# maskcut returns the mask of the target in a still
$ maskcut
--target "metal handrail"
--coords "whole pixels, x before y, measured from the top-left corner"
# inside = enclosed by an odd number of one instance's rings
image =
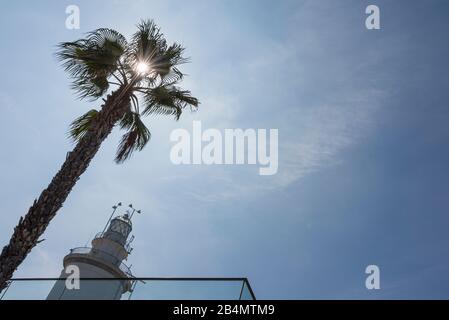
[[[134,277],[130,279],[128,278],[80,278],[80,280],[91,281],[113,281],[130,280],[133,282],[141,282],[145,284],[152,281],[160,281],[167,282],[175,281],[186,282],[193,281],[198,282],[221,281],[227,282],[234,281],[239,281],[247,288],[249,295],[252,300],[257,300],[253,290],[248,279],[244,277],[240,278],[240,277],[233,278],[235,277]],[[20,282],[43,281],[64,281],[67,279],[62,277],[56,278],[14,278],[10,280],[10,285],[14,282]],[[243,298],[241,290],[238,296],[239,301]],[[9,288],[9,287],[5,289],[5,292],[2,292],[2,296],[5,296],[6,292]],[[128,299],[131,299],[131,295],[130,295]]]
[[[103,238],[106,233],[109,232],[113,232],[119,234],[121,233],[115,231],[109,230],[110,231],[105,231],[97,233],[94,237],[94,239],[96,239]],[[126,251],[130,254],[132,250],[130,245],[129,244],[125,244],[124,247]],[[118,242],[113,239],[110,239],[110,240],[115,242],[121,245],[122,245],[122,244]]]

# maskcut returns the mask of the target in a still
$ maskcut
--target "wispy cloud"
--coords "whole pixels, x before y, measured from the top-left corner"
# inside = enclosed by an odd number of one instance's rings
[[[284,132],[280,128],[279,155],[279,171],[276,175],[268,177],[259,177],[254,166],[249,166],[237,173],[229,167],[209,168],[209,179],[215,180],[217,188],[209,188],[207,193],[187,192],[193,197],[198,200],[207,202],[222,201],[228,198],[253,196],[267,192],[289,187],[292,184],[296,183],[306,176],[339,164],[346,149],[357,144],[361,139],[369,135],[375,123],[375,116],[379,107],[360,102],[349,104],[345,106],[333,106],[327,105],[313,108],[301,118],[305,118],[301,128]]]

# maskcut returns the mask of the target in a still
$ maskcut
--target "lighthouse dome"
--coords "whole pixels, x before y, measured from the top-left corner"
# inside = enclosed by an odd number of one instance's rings
[[[111,220],[109,227],[104,236],[119,243],[123,245],[125,244],[128,237],[132,230],[132,223],[130,219],[128,214],[124,214],[126,215],[118,216]]]

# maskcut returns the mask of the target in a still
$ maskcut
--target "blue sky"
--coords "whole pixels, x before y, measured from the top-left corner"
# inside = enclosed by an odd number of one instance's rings
[[[258,299],[357,298],[449,298],[449,167],[449,89],[447,73],[449,8],[447,1],[320,0],[306,1],[115,1],[16,1],[3,4],[0,16],[1,49],[0,108],[1,184],[0,245],[6,244],[15,225],[59,168],[72,146],[66,135],[70,121],[100,103],[77,100],[69,87],[69,79],[53,56],[56,43],[77,39],[97,27],[111,27],[129,36],[140,19],[155,18],[168,40],[183,43],[192,61],[182,69],[190,75],[182,84],[202,100],[199,113],[186,113],[178,123],[169,118],[147,118],[153,136],[150,145],[122,166],[112,162],[120,134],[114,130],[47,230],[43,241],[16,272],[15,277],[58,277],[63,258],[70,248],[84,246],[104,225],[115,202],[133,203],[145,213],[135,218],[134,252],[129,259],[136,276],[248,276]],[[259,176],[255,166],[174,166],[170,161],[170,132],[177,128],[191,129],[193,120],[201,120],[204,128],[279,128],[279,172],[274,176]],[[369,291],[365,288],[365,266],[376,263],[381,269],[381,290]],[[365,7],[371,3],[381,7],[381,30],[370,31],[365,28]],[[81,9],[81,30],[65,29],[65,8],[74,3]]]

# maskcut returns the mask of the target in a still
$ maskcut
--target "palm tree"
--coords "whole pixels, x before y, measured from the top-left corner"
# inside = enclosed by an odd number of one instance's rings
[[[3,249],[0,256],[0,292],[6,287],[14,272],[24,260],[33,247],[40,243],[39,239],[64,202],[77,181],[84,172],[104,141],[116,125],[126,131],[119,144],[115,161],[120,164],[130,157],[134,151],[143,149],[152,135],[140,118],[150,114],[172,115],[177,121],[186,107],[197,108],[199,102],[189,91],[181,90],[177,85],[183,78],[183,73],[177,68],[188,60],[183,57],[184,48],[176,43],[168,45],[163,35],[153,21],[149,20],[138,24],[138,29],[128,43],[123,35],[112,29],[102,28],[86,34],[86,38],[71,42],[61,43],[58,47],[57,56],[73,80],[72,87],[78,94],[80,98],[98,99],[106,94],[112,85],[115,89],[106,96],[100,110],[91,110],[73,122],[70,127],[70,134],[76,143],[75,149],[67,154],[66,160],[49,185],[34,202],[25,217],[21,217],[8,244]]]

